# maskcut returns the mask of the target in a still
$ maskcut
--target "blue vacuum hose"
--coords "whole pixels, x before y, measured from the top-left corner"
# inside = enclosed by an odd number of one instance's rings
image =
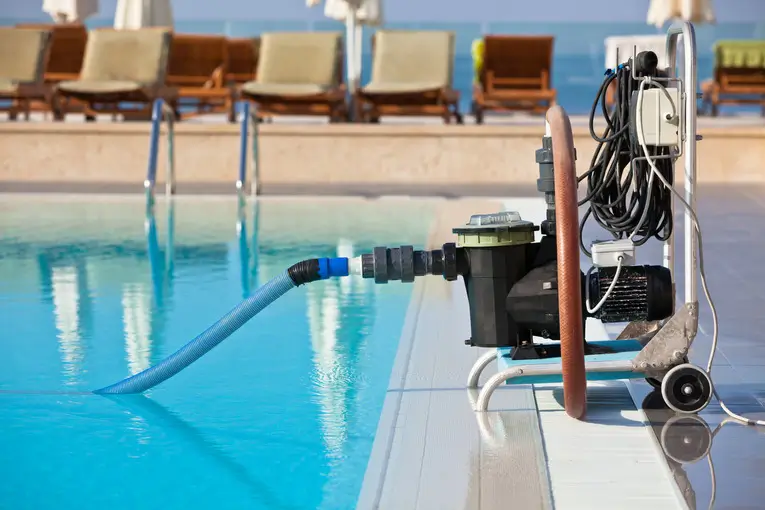
[[[292,266],[285,272],[258,288],[252,296],[245,300],[205,331],[181,348],[158,364],[114,384],[94,391],[97,394],[129,394],[140,393],[154,387],[180,372],[227,338],[253,317],[288,291],[293,288],[309,282],[349,275],[348,258],[323,258],[305,260]]]

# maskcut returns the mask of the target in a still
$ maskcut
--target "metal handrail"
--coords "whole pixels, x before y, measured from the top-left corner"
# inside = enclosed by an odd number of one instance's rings
[[[671,78],[677,78],[677,57],[678,41],[681,35],[683,39],[684,57],[683,79],[685,92],[682,98],[684,105],[685,120],[683,133],[684,171],[684,198],[693,211],[696,207],[697,165],[696,143],[697,111],[696,101],[697,97],[697,52],[694,25],[686,21],[671,26],[667,34],[667,54],[669,61],[669,74]],[[684,221],[685,303],[694,303],[698,300],[696,272],[697,271],[696,234],[691,211],[685,210]]]
[[[153,102],[148,168],[144,185],[147,201],[147,206],[152,207],[155,200],[154,191],[156,180],[158,163],[159,143],[162,120],[167,120],[167,163],[165,171],[165,193],[168,198],[175,193],[175,153],[174,134],[175,112],[163,99],[158,99]]]
[[[251,145],[252,155],[252,182],[250,186],[250,194],[254,197],[258,195],[259,185],[259,122],[256,108],[248,101],[241,101],[240,140],[240,154],[238,176],[236,183],[236,188],[240,198],[240,201],[244,200],[247,177],[247,170],[249,158],[248,149],[248,142],[250,127],[252,125],[252,141]]]

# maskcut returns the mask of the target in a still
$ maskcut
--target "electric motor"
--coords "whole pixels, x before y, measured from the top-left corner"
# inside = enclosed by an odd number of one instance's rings
[[[674,293],[670,270],[662,266],[643,265],[641,266],[622,266],[619,277],[612,291],[601,308],[591,315],[605,323],[621,322],[661,320],[672,316],[674,305]],[[611,284],[616,273],[616,267],[599,267],[588,276],[590,307],[595,306],[606,293]]]

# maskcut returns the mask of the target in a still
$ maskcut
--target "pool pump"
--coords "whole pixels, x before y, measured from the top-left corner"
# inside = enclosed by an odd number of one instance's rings
[[[151,389],[196,361],[286,292],[302,284],[357,274],[381,284],[392,281],[413,282],[417,276],[438,275],[451,282],[463,278],[469,304],[471,335],[465,344],[489,349],[474,362],[467,379],[468,391],[478,390],[480,373],[494,361],[499,369],[481,388],[472,404],[476,412],[486,412],[491,395],[500,385],[563,382],[563,408],[573,419],[585,418],[587,380],[644,379],[660,390],[665,404],[678,413],[697,413],[708,405],[714,392],[710,374],[717,342],[717,316],[704,276],[700,228],[695,214],[696,158],[696,109],[684,90],[696,90],[695,36],[693,26],[688,22],[671,27],[666,41],[670,67],[660,71],[655,53],[634,51],[631,59],[606,72],[590,114],[590,135],[599,144],[588,169],[577,178],[574,136],[569,116],[560,106],[550,107],[545,116],[545,135],[535,157],[540,169],[536,188],[545,196],[546,216],[538,227],[513,211],[473,215],[468,222],[453,229],[458,241],[432,250],[415,250],[412,246],[380,247],[353,260],[342,257],[303,260],[268,282],[209,328],[155,366],[95,392],[101,394],[139,393]],[[706,370],[688,362],[688,354],[698,328],[697,268],[713,316],[712,351]],[[674,276],[674,200],[684,204],[685,302],[676,309]],[[605,323],[628,323],[616,339],[588,339],[584,326],[589,316]],[[654,238],[664,244],[663,265],[637,265],[634,250]],[[580,235],[588,218],[593,219],[614,238],[585,247]],[[685,198],[674,187],[675,163],[681,154],[685,160]],[[685,73],[682,79],[676,75],[677,45],[681,35],[685,46]],[[602,137],[593,131],[594,116],[600,105],[607,124]],[[750,420],[729,411],[720,400],[721,408],[732,418],[748,424],[765,425],[765,420]],[[593,261],[587,273],[581,272],[580,250]],[[613,90],[614,106],[607,106],[607,90]],[[586,183],[585,196],[579,200],[579,185]],[[580,206],[589,205],[581,219]]]
[[[459,243],[447,243],[435,250],[414,250],[412,246],[393,248],[379,247],[361,257],[361,275],[378,283],[393,281],[412,282],[416,276],[439,275],[451,282],[461,275],[465,283],[470,310],[471,336],[465,344],[480,347],[533,347],[532,337],[554,340],[560,340],[560,324],[558,306],[557,262],[554,229],[535,242],[535,233],[541,228],[524,219],[516,212],[473,215],[467,224],[453,229]],[[614,287],[600,308],[591,314],[583,307],[583,317],[592,316],[604,322],[652,321],[668,318],[673,312],[673,286],[669,270],[662,266],[635,265],[622,266]],[[614,281],[616,267],[600,267],[589,274],[581,273],[582,303],[589,291],[590,301],[600,300]],[[538,356],[538,351],[533,349],[514,349],[517,355]]]

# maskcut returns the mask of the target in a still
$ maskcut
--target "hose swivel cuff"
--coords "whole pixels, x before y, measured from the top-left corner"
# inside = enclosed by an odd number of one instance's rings
[[[458,267],[458,249],[455,243],[445,243],[441,249],[431,250],[414,250],[411,245],[401,246],[397,248],[375,247],[372,253],[361,255],[361,269],[363,278],[374,278],[375,283],[385,283],[398,280],[406,283],[414,281],[415,277],[429,274],[442,276],[449,281],[456,280],[458,275],[462,273]]]

